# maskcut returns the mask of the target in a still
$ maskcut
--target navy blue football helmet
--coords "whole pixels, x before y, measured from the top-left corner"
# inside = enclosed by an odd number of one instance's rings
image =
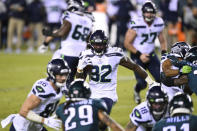
[[[73,12],[73,11],[77,11],[84,12],[85,10],[84,4],[83,0],[67,0],[67,6],[68,4],[67,10]]]
[[[69,75],[69,74],[71,71],[69,67],[66,62],[62,59],[53,59],[48,63],[47,68],[48,79],[52,81],[57,87],[61,87],[65,86],[66,82],[66,80],[64,83],[60,83],[56,81],[56,75],[67,75],[67,79]]]
[[[175,56],[180,58],[184,58],[188,50],[191,48],[190,45],[185,42],[177,42],[173,44],[171,48],[171,53]]]
[[[90,37],[90,39],[89,43],[90,41],[90,46],[93,51],[93,53],[95,53],[97,55],[101,55],[105,53],[107,48],[108,48],[108,39],[106,35],[105,37],[105,32],[102,30],[96,30]]]
[[[148,105],[149,108],[151,113],[156,121],[160,120],[164,115],[166,112],[168,104],[168,96],[167,94],[159,84],[157,85],[152,85],[149,89],[146,96],[147,101]]]
[[[143,16],[145,21],[147,22],[151,22],[155,19],[156,15],[156,8],[155,4],[151,1],[147,1],[143,4],[142,9]],[[151,13],[153,14],[149,16],[145,16],[144,14],[146,13]]]

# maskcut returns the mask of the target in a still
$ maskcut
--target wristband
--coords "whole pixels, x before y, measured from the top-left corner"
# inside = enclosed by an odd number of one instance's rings
[[[141,52],[137,50],[136,54],[135,54],[139,59],[142,53]]]
[[[26,118],[29,120],[39,123],[43,123],[44,119],[43,117],[30,110],[27,115]]]
[[[162,50],[161,53],[162,54],[164,54],[168,52],[166,50]]]
[[[46,42],[44,42],[43,45],[48,46],[48,43]]]
[[[146,82],[150,85],[154,83],[154,82],[150,76],[147,76],[145,79]]]

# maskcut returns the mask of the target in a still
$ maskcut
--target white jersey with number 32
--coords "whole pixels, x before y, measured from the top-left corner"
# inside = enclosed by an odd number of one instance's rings
[[[124,53],[122,50],[122,49],[115,47],[108,47],[106,53],[101,56],[95,55],[92,51],[91,49],[83,51],[80,57],[80,58],[85,57],[88,57],[93,64],[93,67],[92,72],[89,79],[90,79],[89,83],[92,94],[91,93],[91,98],[101,98],[105,97],[110,98],[114,101],[117,101],[118,97],[117,96],[116,90],[117,84],[117,71],[120,60],[124,57]],[[78,65],[79,68],[82,65]],[[80,61],[82,59],[78,60]]]

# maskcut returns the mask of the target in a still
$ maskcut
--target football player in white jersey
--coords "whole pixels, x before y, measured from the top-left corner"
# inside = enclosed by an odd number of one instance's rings
[[[79,55],[81,51],[85,50],[87,45],[86,40],[91,32],[93,23],[93,17],[91,13],[85,12],[85,7],[83,6],[83,2],[80,0],[68,0],[67,2],[68,6],[66,11],[63,13],[62,18],[62,25],[60,29],[53,31],[46,29],[43,30],[43,34],[49,37],[46,37],[44,43],[39,49],[40,52],[45,52],[48,47],[47,46],[50,41],[54,38],[56,37],[60,37],[62,38],[60,47],[54,54],[52,58],[53,59],[62,57],[66,62],[67,60],[68,65],[71,69],[71,73],[69,79],[67,83],[69,83],[74,80],[74,76],[76,72],[79,58]]]
[[[162,86],[166,92],[167,92],[169,97],[169,101],[171,100],[175,93],[179,92],[183,92],[183,85],[187,83],[188,81],[187,76],[181,74],[187,73],[184,68],[180,67],[182,66],[177,64],[180,64],[177,62],[183,60],[186,54],[186,53],[190,48],[190,47],[187,43],[183,42],[177,42],[173,44],[171,48],[171,52],[167,55],[166,56],[162,56],[161,63],[161,78]],[[173,60],[176,59],[177,59],[177,61]],[[185,89],[187,89],[186,87]]]
[[[164,36],[163,30],[164,28],[164,22],[161,18],[156,16],[156,8],[153,2],[149,1],[147,1],[143,4],[142,9],[142,11],[143,17],[139,17],[133,18],[132,19],[129,26],[130,26],[125,36],[124,46],[131,54],[131,59],[141,66],[145,69],[149,70],[149,71],[157,82],[160,82],[160,62],[154,50],[155,50],[155,39],[158,37],[160,44],[162,53],[166,53],[167,49],[167,45],[166,40]],[[135,101],[138,105],[141,101],[140,94],[140,92],[142,89],[146,88],[146,82],[139,75],[135,74],[136,80],[137,78],[137,83],[135,87],[134,88],[134,95]]]
[[[86,50],[81,53],[77,71],[76,78],[81,78],[86,79],[87,74],[89,73],[89,81],[90,87],[92,94],[91,93],[91,98],[100,98],[104,100],[106,102],[108,109],[107,113],[110,114],[111,109],[113,105],[117,100],[118,98],[116,90],[117,86],[117,75],[118,65],[122,65],[122,66],[127,68],[130,70],[132,70],[137,73],[150,84],[154,83],[154,82],[148,75],[145,70],[138,65],[126,56],[125,57],[124,53],[121,48],[115,47],[108,47],[109,43],[108,44],[108,39],[105,35],[104,31],[100,30],[96,30],[90,37],[90,42],[89,47],[91,48]]]
[[[62,90],[67,87],[66,86],[66,81],[69,75],[70,70],[66,62],[62,59],[53,59],[48,63],[47,67],[47,71],[48,77],[45,79],[41,79],[35,82],[31,90],[21,108],[18,115],[13,115],[13,118],[8,117],[8,119],[6,119],[1,122],[2,126],[4,127],[8,124],[7,121],[11,121],[9,119],[13,119],[13,122],[10,128],[10,131],[46,131],[46,130],[43,125],[45,125],[51,128],[53,128],[57,130],[62,127],[61,126],[61,121],[51,116],[52,114],[56,109],[57,105],[62,97]]]
[[[160,84],[156,83],[158,84],[153,84],[149,89],[146,96],[146,100],[135,107],[130,115],[130,122],[128,123],[126,127],[126,131],[147,131],[151,130],[155,123],[166,116],[168,116],[167,108],[168,106],[168,96],[166,92],[161,88]]]

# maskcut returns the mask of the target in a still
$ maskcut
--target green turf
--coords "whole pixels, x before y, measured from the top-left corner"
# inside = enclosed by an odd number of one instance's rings
[[[0,104],[0,120],[8,116],[9,114],[16,113],[19,111],[21,105],[29,92],[31,88],[33,83],[37,80],[46,76],[46,66],[48,62],[51,58],[53,54],[26,54],[24,53],[19,55],[13,54],[6,54],[0,53],[0,97],[1,95]],[[112,111],[111,116],[118,122],[125,127],[129,119],[129,115],[135,105],[136,105],[133,100],[133,86],[135,85],[136,81],[133,75],[133,72],[121,67],[120,66],[118,73],[118,86],[117,90],[119,98],[118,102],[117,102]],[[194,94],[192,97],[194,101],[194,109],[197,109],[197,103],[196,98],[197,98]],[[145,89],[141,94],[144,100],[146,91]],[[0,128],[0,131],[5,131],[9,130],[9,126],[4,129]],[[195,110],[193,114],[197,114],[197,110]],[[50,128],[49,131],[53,131]]]

